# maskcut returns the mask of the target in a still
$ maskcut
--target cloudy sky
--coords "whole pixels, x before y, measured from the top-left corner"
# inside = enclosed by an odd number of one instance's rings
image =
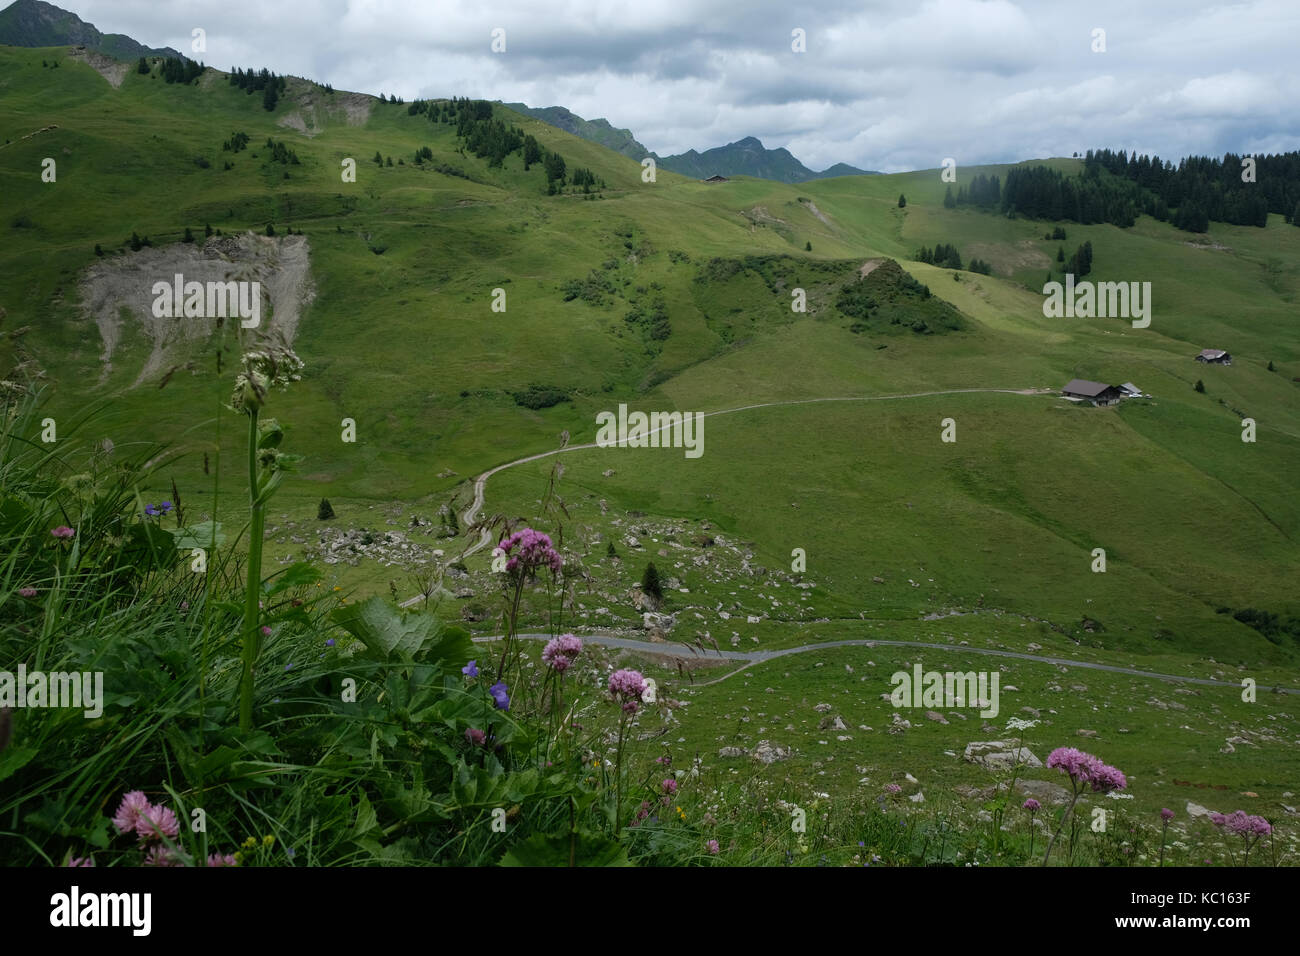
[[[814,170],[839,162],[887,172],[936,167],[947,156],[965,165],[1063,155],[1101,145],[1162,155],[1278,152],[1300,148],[1300,79],[1295,46],[1300,33],[1300,1],[1096,0],[834,0],[806,5],[768,0],[597,0],[440,2],[436,0],[62,0],[58,3],[106,32],[125,33],[145,44],[190,51],[193,28],[206,30],[207,53],[193,55],[218,68],[261,66],[330,83],[336,88],[414,97],[461,95],[566,107],[587,118],[604,117],[661,155],[714,147],[752,134],[770,148],[784,146]],[[505,52],[492,52],[492,31],[505,30]],[[794,30],[804,31],[806,52],[792,51]],[[1104,30],[1104,52],[1094,52],[1097,29]]]

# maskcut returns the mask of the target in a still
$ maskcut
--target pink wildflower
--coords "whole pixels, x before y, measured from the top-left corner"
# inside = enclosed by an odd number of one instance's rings
[[[51,535],[57,539],[70,539],[75,535],[75,531],[71,527],[65,526],[59,526],[51,530]]]
[[[1081,788],[1086,784],[1095,792],[1108,792],[1126,788],[1127,784],[1125,775],[1117,769],[1102,762],[1099,758],[1075,748],[1066,747],[1056,749],[1049,754],[1047,767],[1059,769],[1068,774],[1076,788]]]
[[[133,791],[124,795],[113,821],[118,830],[123,833],[130,832],[135,830],[141,814],[150,808],[150,804],[145,794],[141,791]]]
[[[174,867],[182,865],[176,859],[169,848],[159,845],[155,845],[150,848],[142,865],[158,867]]]
[[[468,742],[474,746],[484,746],[486,739],[486,735],[483,730],[475,728],[468,728],[465,732],[465,736]]]
[[[717,855],[720,851],[720,847],[718,841],[715,839],[711,839],[707,841],[706,846],[707,851],[712,855]]]
[[[142,842],[147,842],[164,836],[170,839],[175,839],[179,831],[178,821],[173,811],[165,806],[148,806],[140,812],[136,825],[136,832]]]
[[[675,794],[678,788],[678,785],[676,780],[672,778],[666,778],[662,781],[661,786],[663,793],[670,795]]]
[[[37,596],[37,589],[30,587],[24,587],[19,589],[17,593],[22,597],[27,598],[32,598]]]
[[[532,575],[543,566],[547,567],[554,573],[559,573],[563,563],[561,556],[554,548],[551,539],[546,534],[526,527],[500,542],[498,546],[504,554],[510,555],[505,568],[508,573],[520,572],[526,575]]]
[[[1031,814],[1036,812],[1041,808],[1041,804],[1036,799],[1031,797],[1026,800],[1022,805],[1022,808],[1030,812]]]
[[[547,643],[542,653],[542,658],[544,662],[558,673],[562,673],[572,665],[574,659],[581,653],[583,645],[581,640],[572,634],[566,634],[553,639]]]
[[[233,854],[220,854],[214,853],[209,856],[206,865],[209,867],[233,867],[238,865]]]
[[[64,865],[67,867],[94,867],[95,865],[92,857],[83,858],[81,857],[73,857]]]
[[[1162,808],[1160,812],[1161,820],[1167,823],[1172,820],[1175,816],[1173,811],[1167,808]]]

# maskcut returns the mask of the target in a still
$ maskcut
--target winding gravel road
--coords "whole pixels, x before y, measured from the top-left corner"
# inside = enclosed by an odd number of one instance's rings
[[[787,656],[840,647],[862,647],[895,646],[978,654],[1056,665],[1109,672],[1196,685],[1242,689],[1239,682],[1166,674],[1125,667],[1003,650],[946,644],[878,639],[847,639],[765,651],[700,650],[687,645],[653,643],[607,634],[580,634],[582,640],[603,646],[632,650],[647,654],[685,659],[697,658],[746,662],[743,666],[715,680],[693,685],[699,687],[718,683],[756,664]],[[534,640],[550,640],[551,634],[521,633],[519,637]],[[502,635],[474,637],[474,642],[485,643],[502,640]],[[1277,687],[1281,693],[1300,694],[1300,689]],[[1260,685],[1260,692],[1274,689]]]

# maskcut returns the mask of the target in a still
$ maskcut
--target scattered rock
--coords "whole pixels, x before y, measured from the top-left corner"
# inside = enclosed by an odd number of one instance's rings
[[[999,740],[1001,741],[968,742],[964,754],[965,760],[994,771],[1011,770],[1017,765],[1028,768],[1037,768],[1042,766],[1041,762],[1027,747],[1021,746],[1017,752],[1015,741]]]
[[[792,754],[791,749],[773,744],[766,740],[761,740],[756,745],[750,755],[756,760],[766,765],[789,758]]]

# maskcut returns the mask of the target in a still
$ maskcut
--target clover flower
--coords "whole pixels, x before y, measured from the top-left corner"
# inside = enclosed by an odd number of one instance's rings
[[[70,539],[75,535],[75,531],[70,527],[63,525],[52,529],[50,533],[55,539]]]
[[[137,790],[125,794],[113,819],[114,824],[121,833],[134,832],[142,812],[150,808],[150,802],[142,791]]]
[[[148,806],[140,811],[136,824],[136,832],[141,842],[147,842],[164,836],[170,839],[175,839],[179,831],[179,825],[175,814],[171,809],[165,806]]]

